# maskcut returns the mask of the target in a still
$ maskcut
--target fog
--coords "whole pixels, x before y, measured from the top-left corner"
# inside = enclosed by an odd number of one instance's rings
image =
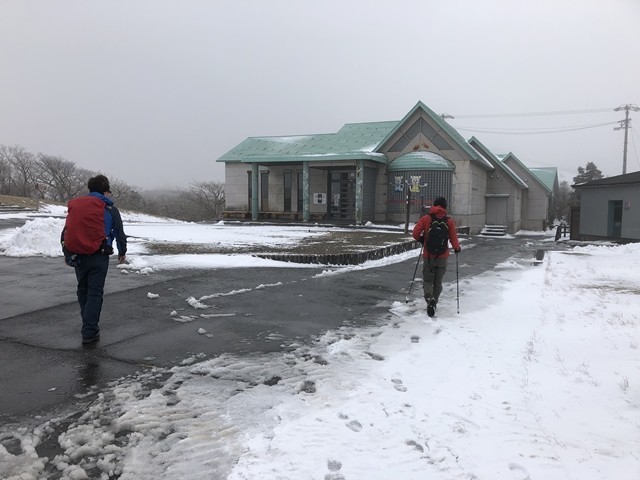
[[[60,156],[84,168],[101,171],[143,188],[183,187],[195,180],[224,180],[224,166],[215,160],[249,136],[334,133],[346,123],[400,120],[420,100],[439,114],[454,116],[448,120],[466,139],[474,135],[495,153],[512,152],[528,166],[556,166],[561,180],[571,181],[578,167],[593,161],[606,176],[622,174],[623,130],[614,130],[625,113],[612,110],[624,104],[640,104],[640,28],[640,3],[636,0],[529,1],[495,0],[367,0],[309,2],[289,0],[197,1],[139,0],[135,1],[3,0],[0,4],[0,144],[24,146],[28,151]],[[640,133],[629,130],[627,172],[640,170]]]

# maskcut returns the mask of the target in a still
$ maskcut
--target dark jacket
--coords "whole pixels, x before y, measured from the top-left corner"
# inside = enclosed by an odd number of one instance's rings
[[[415,225],[412,232],[413,238],[417,241],[421,241],[421,236],[425,236],[429,230],[432,220],[431,213],[437,218],[442,219],[447,216],[447,210],[440,206],[432,206],[430,209],[428,214],[423,216]],[[455,223],[452,218],[447,217],[447,222],[449,237],[449,241],[455,250],[459,250],[460,246],[457,234]],[[425,247],[423,253],[424,258],[447,258],[450,254],[448,248],[442,255],[434,255],[429,253]]]
[[[111,247],[115,238],[119,256],[125,256],[127,248],[127,241],[119,211],[113,204],[112,200],[99,193],[93,192],[88,195],[70,200],[68,204],[68,214],[65,225],[61,235],[61,241],[66,249],[70,252],[80,254],[95,254],[102,250],[104,246]]]

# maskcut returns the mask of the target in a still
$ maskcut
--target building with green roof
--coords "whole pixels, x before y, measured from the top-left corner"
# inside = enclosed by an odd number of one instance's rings
[[[362,224],[368,222],[403,222],[408,218],[414,222],[437,196],[444,196],[448,201],[450,214],[460,226],[468,226],[471,233],[480,233],[487,220],[487,202],[491,195],[501,195],[498,185],[492,191],[488,176],[497,169],[505,173],[510,168],[496,159],[483,145],[483,154],[468,142],[447,122],[419,101],[400,121],[348,123],[335,133],[289,136],[249,137],[216,160],[225,163],[226,218],[270,219],[281,218],[295,220]],[[519,229],[519,222],[498,216],[494,220],[509,226],[510,231]],[[504,192],[512,203],[511,210],[521,209],[513,192]],[[517,175],[511,171],[511,176],[517,184]],[[528,186],[520,180],[522,190]]]
[[[557,171],[556,167],[550,168],[527,168],[511,151],[506,155],[500,156],[500,160],[520,177],[528,187],[522,199],[522,229],[529,230],[541,230],[546,229],[549,220],[554,209],[555,200],[557,197],[559,189]]]
[[[467,142],[492,165],[493,170],[488,173],[485,198],[486,214],[485,224],[503,233],[507,232],[514,233],[522,228],[522,214],[523,202],[528,186],[511,168],[503,164],[498,157],[474,136]]]

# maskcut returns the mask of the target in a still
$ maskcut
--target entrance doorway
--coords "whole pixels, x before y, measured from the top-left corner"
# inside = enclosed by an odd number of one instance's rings
[[[486,204],[487,209],[486,220],[486,225],[507,225],[507,197],[486,197]]]
[[[330,195],[329,216],[330,219],[338,219],[355,220],[355,175],[355,171],[331,171],[329,178],[330,185],[329,186]]]
[[[618,239],[621,238],[622,216],[623,208],[623,202],[620,200],[616,201],[608,201],[608,237],[614,238]]]

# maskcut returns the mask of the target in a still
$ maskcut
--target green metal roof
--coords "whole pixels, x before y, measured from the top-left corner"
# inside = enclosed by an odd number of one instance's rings
[[[549,193],[553,193],[553,183],[551,187],[541,180],[538,176],[533,173],[532,169],[527,167],[511,152],[507,153],[509,154],[503,155],[498,155],[499,159],[504,162],[510,158],[514,160],[518,165],[526,171],[529,171],[533,180],[535,181],[541,186]]]
[[[387,170],[392,171],[428,170],[454,170],[454,166],[453,163],[441,156],[433,152],[421,151],[412,152],[402,155],[390,163],[389,164]]]
[[[528,185],[510,168],[506,165],[502,163],[502,161],[485,146],[478,140],[473,136],[469,141],[470,145],[477,150],[484,156],[490,159],[516,183],[516,184],[525,189],[528,189]]]
[[[368,159],[380,162],[386,163],[388,157],[374,151],[384,137],[396,126],[397,122],[346,123],[337,133],[293,136],[253,137],[249,137],[217,160],[221,162],[250,162],[259,161],[265,163],[299,160],[314,161]]]
[[[400,121],[371,122],[345,124],[337,133],[291,136],[250,137],[220,157],[217,162],[250,162],[273,163],[292,161],[314,161],[366,159],[384,163],[388,161],[387,156],[375,151],[394,134],[395,130],[419,109],[423,110],[443,132],[447,134],[459,148],[467,153],[473,161],[478,163],[487,170],[493,169],[490,163],[464,140],[456,130],[423,103],[419,101],[409,113]]]
[[[557,168],[553,167],[548,167],[544,168],[528,168],[544,185],[546,185],[550,192],[553,192],[555,186],[557,182]]]

